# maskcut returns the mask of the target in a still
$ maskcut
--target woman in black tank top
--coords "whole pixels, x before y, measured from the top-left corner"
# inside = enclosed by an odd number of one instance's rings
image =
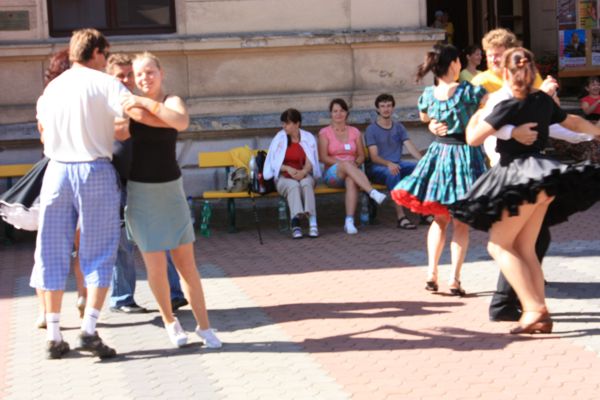
[[[187,128],[189,124],[189,115],[184,101],[180,97],[164,94],[162,86],[163,73],[158,59],[149,52],[136,56],[133,65],[136,85],[143,96],[128,95],[123,101],[124,109],[131,118],[130,129],[132,140],[132,166],[128,183],[128,200],[125,213],[128,233],[136,242],[141,251],[148,274],[149,284],[156,299],[171,342],[178,347],[187,344],[187,336],[172,311],[170,298],[165,250],[169,250],[183,284],[183,289],[198,325],[195,331],[208,348],[220,347],[221,343],[210,327],[200,276],[195,262],[193,244],[195,238],[183,187],[180,170],[176,160],[176,149],[177,133]]]
[[[501,154],[500,162],[479,178],[463,199],[455,204],[454,216],[473,227],[490,232],[488,250],[521,301],[523,312],[518,324],[509,333],[551,333],[553,323],[545,302],[544,279],[539,260],[535,252],[535,245],[543,220],[552,225],[565,221],[573,213],[587,209],[600,199],[600,167],[589,163],[569,166],[542,154],[548,138],[548,127],[555,122],[574,131],[600,135],[600,129],[579,117],[567,114],[545,93],[532,89],[536,72],[533,54],[524,48],[514,48],[505,52],[503,57],[504,79],[510,86],[514,98],[499,103],[485,120],[479,120],[479,112],[474,115],[467,128],[467,142],[474,146],[481,144],[483,140],[505,125],[519,125],[530,122],[536,122],[537,140],[528,146],[513,140],[499,140],[496,150]]]

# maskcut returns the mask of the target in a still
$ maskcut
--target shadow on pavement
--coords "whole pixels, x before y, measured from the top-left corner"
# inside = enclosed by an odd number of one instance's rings
[[[448,308],[463,306],[463,302],[425,302],[395,301],[391,302],[332,303],[302,303],[260,307],[246,307],[231,309],[223,309],[209,310],[211,324],[220,331],[230,332],[289,322],[308,320],[345,319],[359,318],[364,319],[393,318],[430,315],[437,314],[445,314],[453,311]],[[184,328],[195,329],[195,323],[191,310],[179,310],[177,315]],[[149,323],[162,327],[161,317],[157,317]]]
[[[600,282],[548,282],[548,288],[552,289],[547,291],[547,297],[561,299],[596,299],[600,298]]]

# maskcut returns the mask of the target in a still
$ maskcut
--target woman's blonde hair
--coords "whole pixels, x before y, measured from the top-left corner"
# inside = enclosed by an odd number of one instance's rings
[[[133,60],[133,63],[144,60],[148,59],[153,61],[158,69],[162,69],[160,63],[159,58],[153,54],[147,51],[144,51],[146,52],[136,54]]]

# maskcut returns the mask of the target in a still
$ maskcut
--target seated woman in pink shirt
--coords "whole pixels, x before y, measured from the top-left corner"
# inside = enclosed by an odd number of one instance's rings
[[[386,195],[374,189],[365,174],[360,168],[365,159],[365,148],[360,131],[356,128],[346,124],[349,111],[347,103],[342,99],[336,98],[330,102],[329,109],[331,116],[331,124],[319,131],[319,157],[326,167],[323,180],[330,187],[346,187],[345,205],[346,209],[346,215],[344,229],[347,234],[356,234],[357,230],[354,223],[354,216],[358,198],[359,188],[368,193],[371,198],[380,204],[384,201]]]

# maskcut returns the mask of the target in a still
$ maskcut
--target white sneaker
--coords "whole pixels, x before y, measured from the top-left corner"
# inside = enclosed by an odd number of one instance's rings
[[[39,329],[46,329],[47,325],[46,324],[45,314],[44,313],[40,313],[37,318],[35,324],[35,326]]]
[[[309,237],[312,238],[317,238],[319,235],[318,227],[316,226],[310,226],[309,229]]]
[[[174,322],[165,326],[172,344],[177,347],[181,347],[186,345],[188,340],[187,335],[181,326],[177,318],[175,318]]]
[[[205,330],[201,330],[198,326],[195,331],[195,332],[202,340],[207,348],[222,348],[222,343],[211,328]]]
[[[358,231],[353,222],[346,222],[344,228],[345,232],[350,235],[353,235],[358,233]]]
[[[295,239],[301,239],[303,236],[302,229],[299,227],[293,227],[292,230],[292,237]]]
[[[379,204],[382,204],[385,199],[386,199],[386,195],[383,193],[382,193],[375,189],[373,189],[369,194],[370,198],[372,199]]]

